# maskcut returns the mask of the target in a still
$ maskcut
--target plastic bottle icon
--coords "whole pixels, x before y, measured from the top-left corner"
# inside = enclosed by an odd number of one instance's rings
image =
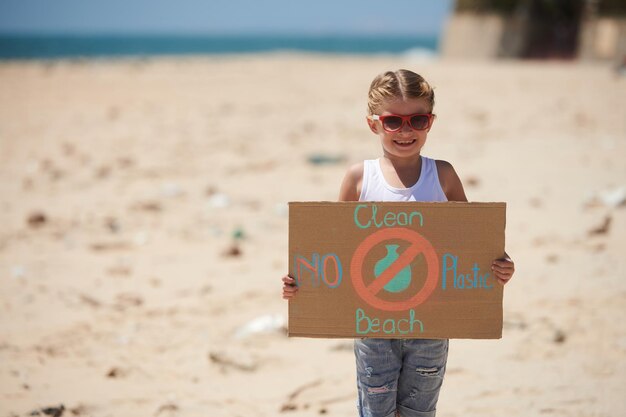
[[[385,291],[396,293],[405,290],[409,285],[411,281],[411,269],[410,265],[408,265],[397,273],[384,287]],[[376,262],[374,269],[374,274],[377,279],[392,263],[398,259],[399,255],[396,250],[400,247],[395,244],[385,245],[387,252],[385,257]]]

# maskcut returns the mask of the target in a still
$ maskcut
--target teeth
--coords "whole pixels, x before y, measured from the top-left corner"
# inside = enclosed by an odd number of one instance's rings
[[[408,140],[410,141],[396,141],[397,143],[402,144],[408,144],[413,143],[413,140]]]

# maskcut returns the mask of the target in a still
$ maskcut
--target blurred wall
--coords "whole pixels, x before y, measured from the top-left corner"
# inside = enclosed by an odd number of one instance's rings
[[[461,0],[456,3],[453,15],[448,20],[442,41],[442,56],[447,57],[471,59],[513,58],[607,60],[623,63],[626,52],[626,3],[605,3],[600,0],[511,0],[501,3],[485,0]]]
[[[597,17],[584,22],[582,28],[580,43],[579,57],[584,60],[610,60],[618,63],[623,64],[626,57],[626,17]]]

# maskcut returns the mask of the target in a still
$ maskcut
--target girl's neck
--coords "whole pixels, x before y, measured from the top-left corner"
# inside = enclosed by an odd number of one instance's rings
[[[421,156],[419,153],[415,155],[408,157],[399,157],[385,153],[382,158],[387,163],[394,167],[396,171],[405,169],[409,169],[417,167],[421,165]]]
[[[381,169],[387,183],[394,187],[403,188],[408,188],[416,184],[420,177],[422,164],[421,156],[419,154],[404,158],[399,158],[394,156],[386,155],[381,159]]]

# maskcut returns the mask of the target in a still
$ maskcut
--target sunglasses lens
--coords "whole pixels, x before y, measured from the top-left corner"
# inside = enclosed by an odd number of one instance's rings
[[[399,117],[393,116],[389,116],[384,118],[383,122],[383,126],[385,130],[390,131],[394,131],[399,130],[402,126],[403,120]]]
[[[416,115],[418,116],[414,116],[410,119],[410,123],[413,129],[418,130],[423,130],[427,128],[428,128],[429,122],[429,117],[424,115]]]

